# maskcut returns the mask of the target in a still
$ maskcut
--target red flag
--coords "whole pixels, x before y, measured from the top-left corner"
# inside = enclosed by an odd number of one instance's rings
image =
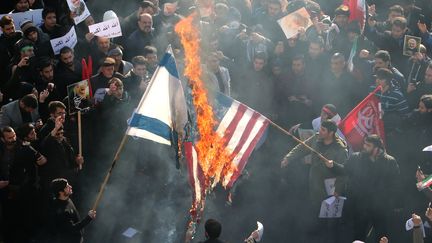
[[[87,63],[85,59],[86,58],[82,58],[82,80],[86,80],[87,78],[88,82],[89,90],[89,95],[91,99],[93,95],[92,93],[92,89],[90,79],[92,75],[92,59],[90,55],[88,58],[88,65]]]
[[[346,139],[349,144],[350,144],[354,151],[359,151],[362,149],[363,141],[364,137],[371,134],[377,134],[384,140],[385,135],[383,122],[381,118],[380,111],[380,102],[379,98],[375,96],[375,93],[380,90],[381,87],[378,87],[372,92],[362,101],[340,122],[339,127]]]
[[[85,58],[82,58],[82,80],[84,80],[88,78],[87,64]]]
[[[357,20],[360,24],[361,29],[363,29],[366,19],[366,15],[367,9],[366,0],[344,0],[343,3],[343,5],[348,6],[350,13],[349,19],[350,21]]]
[[[92,88],[91,84],[90,79],[92,75],[93,67],[92,68],[93,63],[92,58],[91,56],[88,56],[88,64],[86,70],[87,68],[86,72],[87,70],[87,76],[89,88],[89,95],[91,99],[93,97]]]

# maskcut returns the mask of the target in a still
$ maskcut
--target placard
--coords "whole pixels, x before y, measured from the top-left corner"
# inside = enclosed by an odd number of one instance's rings
[[[88,80],[84,80],[67,86],[67,88],[69,112],[70,115],[74,114],[81,110],[81,111],[84,110],[88,109],[91,105],[90,96],[90,92]]]
[[[421,42],[421,38],[416,36],[406,35],[405,34],[404,38],[403,55],[408,56],[412,56],[417,52],[419,52]]]
[[[42,16],[42,9],[33,9],[35,10],[31,10],[24,12],[15,13],[11,14],[4,14],[0,15],[0,18],[6,15],[10,16],[14,21],[16,31],[17,30],[21,30],[20,27],[23,22],[28,20],[32,21],[35,26],[39,26],[42,25],[43,21]]]
[[[118,18],[114,18],[106,21],[94,24],[89,26],[89,32],[95,34],[93,35],[101,37],[112,38],[122,36],[122,32],[119,20]]]
[[[287,40],[297,35],[300,28],[304,28],[305,30],[313,24],[310,18],[310,16],[306,9],[303,7],[285,16],[278,20],[277,21],[286,36]]]
[[[91,15],[84,1],[82,0],[67,0],[67,3],[71,12],[71,14],[74,20],[75,25],[76,25],[80,23],[86,19],[87,17]]]
[[[50,40],[51,45],[54,53],[55,55],[59,54],[61,49],[66,46],[67,46],[73,49],[77,43],[77,36],[74,28],[73,25],[69,32],[65,35],[61,37]]]

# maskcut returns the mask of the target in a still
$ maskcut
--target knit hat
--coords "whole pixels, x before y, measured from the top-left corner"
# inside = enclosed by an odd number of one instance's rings
[[[27,20],[23,22],[20,27],[22,32],[24,33],[24,36],[26,36],[32,32],[33,31],[38,31],[37,27],[34,25],[32,21],[28,20]]]

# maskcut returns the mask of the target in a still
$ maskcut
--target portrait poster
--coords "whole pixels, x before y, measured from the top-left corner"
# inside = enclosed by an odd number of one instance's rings
[[[306,9],[303,7],[285,16],[278,20],[277,21],[280,26],[282,29],[287,39],[289,39],[297,35],[300,28],[304,28],[305,30],[313,24],[310,18],[310,16]]]
[[[89,16],[91,15],[84,1],[82,0],[67,0],[67,3],[73,17],[75,25],[77,25],[83,21]]]
[[[72,115],[78,112],[78,111],[87,110],[91,105],[91,100],[88,80],[84,80],[67,86],[68,102],[69,110],[69,114]]]
[[[404,40],[403,51],[403,55],[408,56],[412,56],[417,52],[419,52],[421,42],[421,38],[416,36],[406,35],[405,34]]]

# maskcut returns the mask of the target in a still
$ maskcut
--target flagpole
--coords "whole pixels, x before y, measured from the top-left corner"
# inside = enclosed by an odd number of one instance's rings
[[[95,201],[93,205],[92,210],[96,210],[97,207],[101,199],[105,189],[107,183],[118,160],[120,153],[121,152],[128,137],[127,132],[125,132],[125,133],[118,148],[111,165],[100,188],[99,192]]]
[[[79,156],[82,156],[82,134],[81,117],[81,112],[82,111],[78,110],[77,118],[78,126],[78,152]],[[82,170],[82,164],[79,165],[79,170]]]
[[[305,143],[283,128],[269,119],[268,118],[269,123],[275,127],[280,130],[284,133],[292,138],[297,142],[301,144],[311,151],[312,152],[316,154],[319,158],[325,162],[329,163],[329,160],[322,155],[322,154],[311,147]]]

